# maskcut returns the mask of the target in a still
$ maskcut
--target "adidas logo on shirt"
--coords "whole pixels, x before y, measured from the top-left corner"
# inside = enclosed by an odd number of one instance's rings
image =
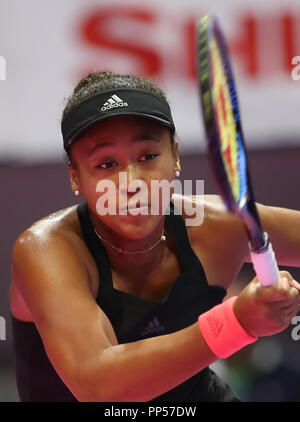
[[[140,336],[144,336],[155,333],[159,333],[163,331],[164,331],[164,327],[160,324],[159,320],[155,317],[154,317],[145,328],[142,332]]]
[[[123,101],[123,100],[116,95],[114,94],[105,102],[101,108],[101,111],[104,111],[109,110],[113,108],[122,107],[127,107],[128,105],[128,103]]]

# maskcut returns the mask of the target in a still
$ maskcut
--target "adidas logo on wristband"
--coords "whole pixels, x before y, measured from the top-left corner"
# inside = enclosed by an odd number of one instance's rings
[[[214,337],[217,338],[219,335],[221,331],[224,324],[213,317],[209,316],[206,318],[211,331]]]
[[[199,326],[203,339],[214,354],[218,357],[224,359],[249,344],[256,342],[257,338],[247,333],[240,324],[233,309],[238,296],[234,296],[199,316],[198,321]]]
[[[113,108],[123,107],[127,107],[128,105],[128,103],[123,101],[121,98],[114,94],[105,102],[101,108],[101,111],[105,111],[109,110]]]

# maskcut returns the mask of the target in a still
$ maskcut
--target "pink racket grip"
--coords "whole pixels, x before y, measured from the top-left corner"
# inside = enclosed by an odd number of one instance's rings
[[[280,276],[278,266],[276,261],[274,252],[271,243],[268,243],[268,247],[262,252],[257,252],[250,250],[251,259],[257,276],[259,281],[262,286],[271,286],[276,284],[280,281]]]

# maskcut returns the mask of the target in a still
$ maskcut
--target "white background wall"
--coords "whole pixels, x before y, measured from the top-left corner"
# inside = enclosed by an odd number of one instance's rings
[[[87,71],[109,69],[114,71],[140,74],[151,73],[165,89],[170,100],[176,125],[181,142],[181,151],[201,150],[204,146],[203,131],[198,99],[196,81],[193,75],[194,57],[192,24],[203,14],[212,13],[219,17],[231,48],[242,112],[242,120],[248,146],[254,148],[300,145],[300,80],[293,80],[291,74],[293,67],[291,60],[293,56],[300,56],[300,5],[299,0],[177,0],[148,0],[144,1],[112,0],[43,0],[2,0],[0,7],[0,55],[6,60],[6,81],[0,80],[0,161],[15,159],[30,161],[46,161],[62,157],[60,118],[64,103],[64,98],[69,96],[77,80]],[[94,31],[93,43],[85,38],[83,34],[86,27]]]

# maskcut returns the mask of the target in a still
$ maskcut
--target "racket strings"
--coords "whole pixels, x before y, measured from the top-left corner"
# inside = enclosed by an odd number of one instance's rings
[[[237,129],[236,117],[235,110],[237,106],[237,100],[234,88],[229,82],[226,75],[226,71],[221,52],[218,46],[218,41],[214,38],[211,45],[211,57],[212,93],[212,99],[214,106],[217,124],[220,137],[221,156],[231,191],[236,203],[240,204],[247,193],[246,162],[242,143],[239,131]]]

